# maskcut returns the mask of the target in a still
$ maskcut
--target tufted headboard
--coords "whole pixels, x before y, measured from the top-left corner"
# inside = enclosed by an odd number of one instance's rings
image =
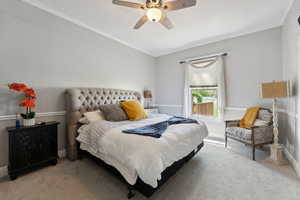
[[[77,134],[77,130],[79,127],[79,120],[85,112],[99,109],[99,106],[105,104],[115,104],[123,100],[137,100],[141,101],[141,95],[138,91],[122,90],[118,89],[96,88],[71,88],[66,91],[67,120],[67,155],[70,160],[77,160],[77,144],[76,140]]]

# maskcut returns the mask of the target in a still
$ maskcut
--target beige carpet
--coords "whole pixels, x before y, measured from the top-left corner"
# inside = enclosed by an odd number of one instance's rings
[[[240,152],[238,148],[233,147],[225,150],[223,147],[209,144],[205,146],[196,157],[187,164],[156,193],[149,199],[158,200],[249,200],[300,200],[300,181],[289,166],[277,167],[262,160],[267,155],[262,151],[258,151],[258,162],[251,161],[249,158],[250,152],[246,147],[244,152]],[[81,161],[72,162],[66,161],[60,161],[58,165],[45,168],[20,177],[14,181],[10,181],[6,178],[0,180],[0,199],[3,200],[108,200],[117,200],[126,199],[127,189],[125,185],[105,170],[98,166],[89,159],[84,159]],[[137,193],[133,200],[141,200],[146,199],[141,194]]]

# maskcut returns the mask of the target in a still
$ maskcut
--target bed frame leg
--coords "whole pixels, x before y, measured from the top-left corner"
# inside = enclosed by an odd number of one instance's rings
[[[134,191],[133,193],[134,188],[130,185],[128,187],[128,191],[127,198],[130,199],[134,197],[135,195]]]

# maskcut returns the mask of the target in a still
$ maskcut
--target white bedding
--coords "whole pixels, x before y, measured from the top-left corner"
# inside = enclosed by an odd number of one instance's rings
[[[143,120],[132,122],[133,121],[112,122],[101,120],[96,121],[89,124],[81,126],[78,131],[79,133],[77,140],[81,143],[80,148],[89,152],[93,155],[101,159],[110,165],[114,166],[131,185],[135,184],[138,176],[146,183],[153,187],[157,187],[157,181],[161,179],[161,173],[176,161],[186,156],[198,146],[208,134],[206,125],[200,121],[199,124],[179,124],[169,126],[162,136],[161,138],[156,138],[122,133],[122,130],[139,127],[167,120],[171,116],[167,115],[157,114],[156,115]]]

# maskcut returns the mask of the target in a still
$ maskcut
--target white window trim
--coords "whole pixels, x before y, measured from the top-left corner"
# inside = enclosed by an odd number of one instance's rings
[[[219,88],[218,95],[219,100],[218,104],[218,108],[220,115],[219,114],[219,119],[215,119],[221,121],[224,119],[226,103],[226,94],[225,81],[225,77],[224,68],[225,68],[223,60],[223,56],[216,56],[217,58],[216,62],[218,71],[218,90]],[[187,62],[184,63],[185,67],[185,73],[184,92],[184,100],[183,113],[185,117],[191,117],[191,100],[189,79],[191,71],[191,63]]]

